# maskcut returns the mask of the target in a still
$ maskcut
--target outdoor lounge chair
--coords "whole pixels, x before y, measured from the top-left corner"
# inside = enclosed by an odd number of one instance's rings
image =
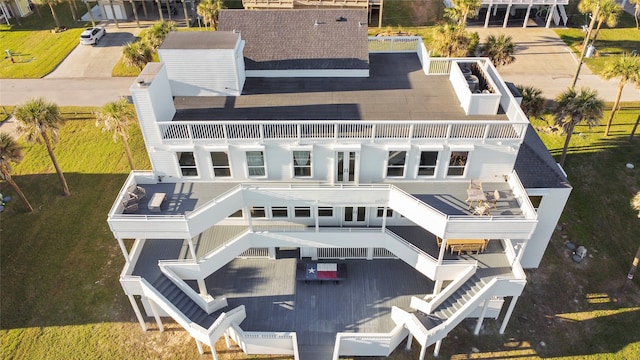
[[[497,208],[497,203],[500,199],[501,198],[500,194],[498,190],[494,190],[494,192],[490,192],[486,194],[487,200],[487,202],[491,203],[494,207],[496,210]]]
[[[491,206],[489,204],[485,203],[482,204],[477,206],[476,206],[474,211],[473,214],[482,216],[485,215],[489,216],[491,215],[490,210]]]
[[[133,198],[137,199],[138,201],[144,199],[146,196],[146,190],[140,186],[132,185],[127,190],[128,194]]]
[[[478,189],[482,190],[482,184],[481,180],[476,179],[472,179],[470,182],[469,189]]]
[[[127,214],[136,213],[139,211],[139,205],[136,201],[128,206],[126,206],[123,210],[123,214]]]

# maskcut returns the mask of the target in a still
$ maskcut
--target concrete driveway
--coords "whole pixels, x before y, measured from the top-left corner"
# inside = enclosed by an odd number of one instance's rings
[[[515,62],[497,69],[504,79],[519,85],[530,85],[541,89],[545,97],[554,98],[570,86],[578,64],[578,59],[552,29],[527,27],[529,28],[513,27],[506,28],[498,27],[493,28],[469,27],[469,31],[479,32],[481,43],[485,42],[488,36],[504,34],[511,35],[516,45]],[[608,101],[613,101],[616,95],[619,79],[604,80],[598,75],[592,73],[587,66],[583,65],[575,88],[587,87],[597,89],[600,97]],[[621,97],[622,101],[640,101],[640,91],[631,84],[627,84]]]
[[[53,72],[44,78],[105,78],[111,77],[112,69],[121,57],[123,45],[133,41],[141,29],[134,27],[122,27],[118,29],[114,26],[106,26],[107,34],[99,41],[98,45],[93,46],[89,45],[78,45]]]

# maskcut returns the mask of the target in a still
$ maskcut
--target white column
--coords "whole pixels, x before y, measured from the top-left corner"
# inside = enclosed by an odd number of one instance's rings
[[[553,17],[554,16],[552,16],[555,9],[555,5],[550,5],[549,8],[548,14],[548,18],[546,22],[546,28],[550,28],[550,24]]]
[[[225,343],[228,349],[232,347],[231,346],[229,336],[225,330],[224,335]]]
[[[442,341],[442,339],[437,341],[434,348],[434,353],[432,354],[436,357],[438,357]]]
[[[135,313],[138,320],[143,330],[143,331],[147,331],[146,323],[145,323],[139,308],[139,306],[135,299],[133,295],[128,295],[129,300]]]
[[[443,238],[442,241],[439,252],[438,260],[438,264],[441,265],[443,262],[446,251],[447,245],[446,246],[447,239]]]
[[[498,5],[496,5],[493,9],[493,16],[496,16],[497,14]]]
[[[503,28],[505,28],[507,27],[507,23],[509,18],[511,6],[513,5],[509,4],[508,3],[507,9],[505,13],[505,17],[503,23]]]
[[[436,280],[434,286],[433,294],[434,296],[437,295],[441,292],[443,283],[443,280]]]
[[[405,347],[405,348],[408,352],[411,348],[413,337],[413,336],[410,332],[407,338],[407,343]]]
[[[485,299],[483,308],[480,317],[479,317],[474,331],[474,335],[478,336],[485,316],[490,302],[490,298],[486,299]]]
[[[196,344],[198,349],[199,354],[204,354],[204,352],[201,342],[199,340],[195,339]]]
[[[499,334],[504,334],[507,325],[509,321],[511,315],[515,307],[515,305],[518,299],[518,296],[514,296],[511,300],[507,311],[502,322],[502,324],[499,330]]]
[[[245,206],[244,209],[244,213],[246,214],[248,221],[248,223],[249,231],[253,233],[254,231],[252,221],[252,216],[250,210],[251,209],[247,206]],[[266,209],[265,210],[266,212]]]
[[[312,208],[314,209],[315,221],[315,232],[319,232],[319,209],[318,205],[316,205]]]
[[[382,224],[381,231],[384,232],[385,232],[386,227],[387,211],[387,206],[385,205],[383,209],[383,213]]]
[[[215,343],[213,343],[211,347],[212,355],[212,356],[214,360],[218,360],[217,354],[215,348]]]
[[[491,14],[491,10],[492,4],[489,4],[488,6],[486,15],[485,20],[484,27],[487,28],[488,26]]]
[[[164,327],[162,323],[159,315],[157,309],[155,302],[153,300],[149,299],[149,303],[151,307],[153,314],[154,317],[158,326],[159,330],[162,332],[164,331]]]
[[[189,249],[191,254],[194,261],[197,262],[197,257],[195,249],[193,242],[191,238],[187,238]]]
[[[424,360],[426,353],[426,347],[424,346],[422,346],[419,357],[419,360]]]
[[[200,295],[204,296],[208,295],[208,291],[206,287],[206,284],[204,280],[199,278],[200,279],[197,279],[198,288],[199,288]]]
[[[531,7],[532,9],[532,4],[529,4],[527,9],[524,21],[523,27],[524,29],[525,27],[526,29],[530,14]]]
[[[118,238],[117,237],[118,243],[124,256],[126,263],[129,264],[130,262],[130,258],[124,243],[123,240],[124,239]]]

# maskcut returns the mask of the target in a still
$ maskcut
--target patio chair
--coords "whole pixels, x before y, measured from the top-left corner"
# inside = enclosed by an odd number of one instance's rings
[[[487,202],[491,203],[494,207],[494,209],[497,209],[497,203],[500,199],[501,198],[500,194],[498,190],[494,190],[494,192],[490,192],[486,194],[487,200]]]
[[[146,190],[140,186],[132,185],[127,190],[128,194],[133,198],[137,199],[138,201],[144,199],[146,196]]]
[[[472,179],[470,182],[469,189],[478,189],[482,190],[482,184],[481,180],[476,179]]]
[[[136,213],[139,211],[139,204],[136,202],[133,203],[123,209],[123,214],[127,214]]]
[[[484,203],[475,207],[473,214],[482,216],[485,215],[490,216],[490,210],[491,206],[488,204]]]

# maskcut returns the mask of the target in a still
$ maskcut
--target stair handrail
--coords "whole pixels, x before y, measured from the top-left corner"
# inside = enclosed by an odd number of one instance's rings
[[[190,323],[189,329],[196,331],[200,335],[206,335],[208,339],[208,344],[214,344],[226,329],[231,326],[232,323],[239,324],[246,318],[246,313],[244,304],[239,306],[227,312],[221,313],[215,321],[206,329],[200,325],[194,322]]]
[[[170,316],[177,322],[187,330],[193,322],[163,295],[144,278],[140,277],[139,279],[141,286],[144,295],[153,301],[165,311]]]
[[[214,298],[210,294],[203,295],[198,293],[168,267],[164,261],[159,261],[159,267],[162,273],[202,309],[209,314],[228,306],[227,299],[225,296]]]
[[[243,184],[239,184],[218,195],[214,198],[206,202],[190,213],[185,217],[188,219],[192,219],[196,217],[205,211],[216,205],[219,202],[223,201],[228,197],[235,194],[236,192],[240,192],[244,190]]]
[[[433,310],[434,310],[454,293],[475,274],[478,265],[470,265],[465,271],[461,273],[442,291],[437,294],[427,301],[414,296],[411,297],[410,307],[426,314],[431,314]]]

